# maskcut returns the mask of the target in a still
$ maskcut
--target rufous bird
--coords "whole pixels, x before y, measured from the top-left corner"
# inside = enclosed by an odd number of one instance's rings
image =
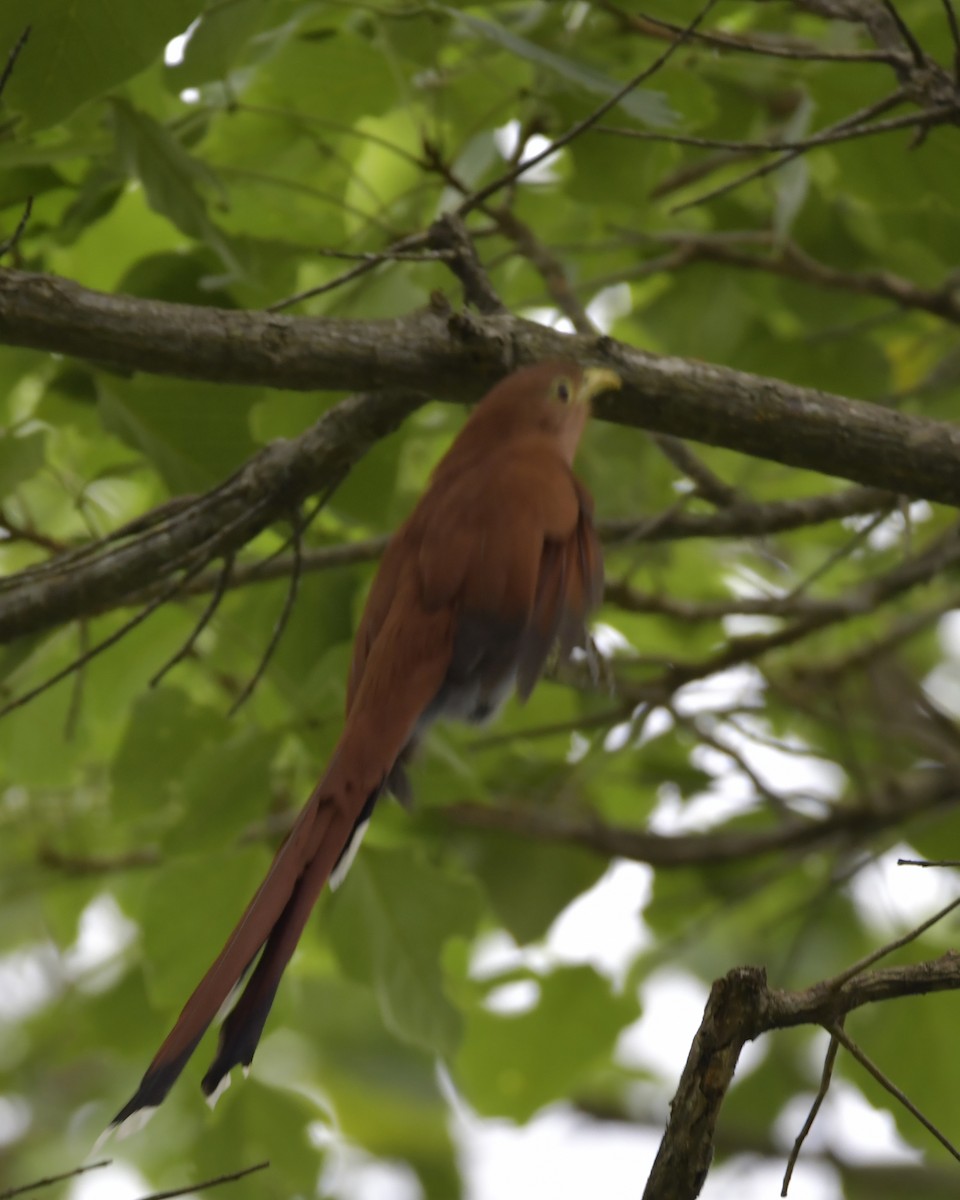
[[[145,1073],[137,1091],[112,1121],[114,1127],[137,1115],[141,1121],[164,1099],[217,1013],[260,955],[241,995],[222,1025],[216,1056],[201,1085],[206,1096],[215,1098],[235,1065],[250,1065],[283,972],[324,884],[337,885],[348,867],[379,797],[385,789],[407,799],[406,763],[431,722],[444,716],[478,723],[491,717],[514,688],[522,701],[529,696],[555,644],[565,654],[585,640],[585,618],[602,598],[602,555],[592,519],[593,502],[571,467],[595,395],[621,386],[614,371],[553,360],[516,371],[494,387],[478,404],[434,472],[427,490],[389,543],[373,583],[357,633],[347,685],[345,726],[328,766],[223,949],[196,988]]]

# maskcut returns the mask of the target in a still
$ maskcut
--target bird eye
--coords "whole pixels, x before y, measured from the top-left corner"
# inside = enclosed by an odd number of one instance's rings
[[[571,397],[571,389],[569,383],[566,379],[561,379],[555,382],[553,391],[556,399],[563,403],[567,403]]]

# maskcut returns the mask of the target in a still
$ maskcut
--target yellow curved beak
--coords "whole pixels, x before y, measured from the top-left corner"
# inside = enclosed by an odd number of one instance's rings
[[[576,398],[578,403],[590,404],[595,397],[605,392],[619,390],[622,386],[622,381],[619,375],[610,368],[588,367],[583,372],[580,386]]]

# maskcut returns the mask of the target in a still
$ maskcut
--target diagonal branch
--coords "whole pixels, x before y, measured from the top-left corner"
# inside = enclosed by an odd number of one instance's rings
[[[311,493],[334,487],[371,444],[391,431],[422,399],[406,391],[387,394],[353,396],[328,412],[306,433],[295,440],[274,442],[240,468],[226,483],[176,510],[132,540],[111,538],[84,550],[82,556],[50,561],[4,581],[0,590],[0,640],[5,641],[60,624],[84,612],[115,605],[145,588],[157,587],[182,563],[203,547],[206,562],[230,555]]]

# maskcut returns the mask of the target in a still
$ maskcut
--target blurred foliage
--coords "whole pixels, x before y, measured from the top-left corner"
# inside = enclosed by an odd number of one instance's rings
[[[642,980],[665,961],[706,982],[741,962],[762,962],[777,986],[803,986],[864,956],[898,926],[907,878],[886,876],[885,911],[871,912],[857,872],[905,838],[928,855],[957,854],[960,814],[946,803],[900,830],[895,807],[923,771],[956,764],[957,647],[950,573],[679,692],[652,712],[629,697],[670,663],[706,661],[741,635],[781,628],[812,603],[858,594],[950,526],[951,514],[921,506],[882,517],[815,523],[794,533],[720,540],[629,541],[608,552],[608,573],[656,599],[636,611],[608,603],[599,619],[619,635],[610,693],[563,671],[488,732],[437,729],[412,770],[418,805],[411,816],[384,801],[347,884],[321,902],[282,988],[252,1075],[208,1115],[198,1091],[206,1044],[148,1132],[116,1151],[162,1188],[271,1158],[271,1170],[234,1186],[235,1197],[321,1193],[331,1128],[374,1157],[406,1162],[431,1200],[460,1194],[450,1089],[479,1115],[524,1121],[549,1104],[581,1100],[627,1112],[651,1074],[623,1058],[618,1037],[639,1018]],[[1,104],[0,228],[11,233],[32,195],[29,225],[7,262],[144,298],[252,309],[335,280],[349,265],[329,254],[381,251],[586,116],[666,46],[632,5],[536,0],[480,4],[337,3],[320,0],[164,0],[163,4],[6,0],[0,11],[0,58],[32,27]],[[275,841],[263,819],[297,808],[337,738],[351,636],[373,563],[305,577],[293,618],[250,703],[226,715],[259,660],[284,601],[284,582],[238,588],[161,687],[148,682],[188,638],[206,599],[170,603],[82,672],[0,720],[0,1189],[74,1165],[125,1097],[264,870]],[[825,146],[708,203],[689,203],[760,161],[753,155],[590,132],[473,215],[470,226],[494,286],[512,311],[563,322],[562,302],[514,222],[561,263],[567,293],[613,336],[654,351],[706,360],[944,419],[958,416],[957,329],[929,312],[858,289],[848,280],[884,269],[931,288],[960,257],[960,143],[948,126],[911,151],[911,130]],[[266,441],[305,429],[329,398],[114,374],[94,365],[6,347],[0,355],[0,571],[10,574],[113,529],[173,495],[212,487]],[[740,861],[659,869],[644,915],[649,939],[623,948],[622,971],[556,948],[555,919],[604,875],[602,855],[455,822],[446,810],[461,801],[536,807],[560,818],[710,834],[776,828],[787,810],[824,820],[853,809],[894,811],[882,832]],[[878,102],[896,87],[888,64],[770,57],[690,43],[602,121],[620,129],[728,140],[798,138]],[[370,454],[315,521],[308,539],[319,546],[387,532],[405,515],[460,418],[436,403]],[[955,999],[877,1006],[847,1027],[944,1130],[960,1129],[960,1104],[948,1055]],[[594,424],[579,463],[604,519],[713,508],[643,434]],[[764,1039],[765,1055],[729,1096],[729,1119],[756,1151],[782,1147],[772,1130],[786,1103],[817,1088],[823,1038],[804,1029]],[[312,316],[404,314],[455,283],[439,262],[387,263],[303,305]],[[729,0],[711,14],[710,27],[760,43],[844,51],[874,48],[857,25],[821,21],[796,6]],[[15,698],[117,628],[126,614],[109,614],[1,649],[0,696]],[[740,500],[763,503],[814,496],[840,484],[724,451],[696,450]],[[895,1116],[899,1133],[939,1167],[945,1153],[843,1053],[837,1070]],[[948,29],[939,4],[903,0],[898,9],[924,48],[944,60]],[[774,269],[786,243],[848,276],[847,285]],[[702,237],[762,258],[752,269],[673,251]],[[835,1194],[900,1195],[878,1175],[869,1187],[840,1154]],[[679,23],[696,15],[692,0],[650,0],[648,12]],[[683,618],[656,597],[731,611]],[[485,969],[483,949],[508,939],[508,963]],[[950,933],[935,928],[913,954],[939,952]],[[258,539],[257,556],[280,549],[283,530]],[[797,602],[764,616],[761,600]]]

